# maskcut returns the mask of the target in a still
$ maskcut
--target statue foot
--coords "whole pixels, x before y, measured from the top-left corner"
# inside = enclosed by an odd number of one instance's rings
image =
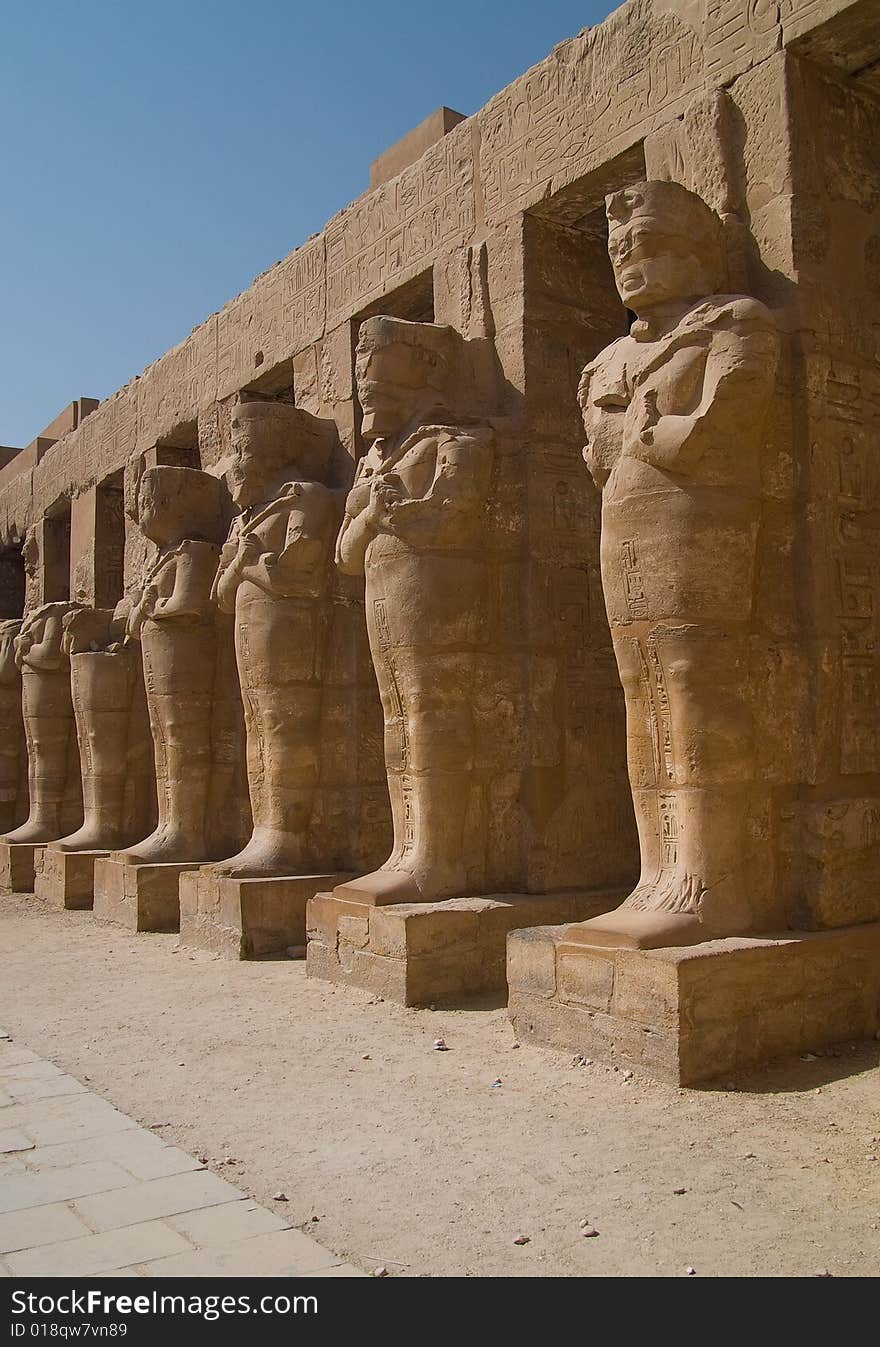
[[[4,836],[2,840],[8,843],[40,845],[56,840],[59,829],[57,822],[51,826],[39,821],[33,822],[27,821],[18,828]]]
[[[118,830],[110,830],[97,824],[87,824],[75,832],[53,843],[54,848],[59,851],[68,852],[79,852],[95,850],[112,851],[123,844],[121,837]]]
[[[299,839],[292,835],[264,830],[257,830],[244,848],[232,858],[210,864],[209,871],[219,876],[242,879],[253,878],[279,877],[302,874],[304,867]]]
[[[566,928],[563,938],[566,943],[626,949],[653,949],[688,946],[742,932],[710,929],[697,913],[679,913],[661,910],[643,911],[622,907],[616,910]]]
[[[333,893],[336,897],[379,906],[400,903],[423,901],[423,896],[416,881],[408,871],[393,869],[381,869],[368,875],[351,880],[334,888]]]
[[[114,853],[114,859],[131,864],[177,864],[196,863],[205,859],[206,847],[203,837],[190,837],[178,832],[158,831],[139,844]]]

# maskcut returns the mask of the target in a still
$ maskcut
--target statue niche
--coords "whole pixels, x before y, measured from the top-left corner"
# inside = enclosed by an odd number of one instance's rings
[[[584,458],[602,494],[601,567],[606,606],[626,702],[628,767],[640,841],[641,873],[637,886],[618,910],[567,929],[566,940],[635,947],[682,945],[758,928],[772,898],[773,868],[767,845],[769,802],[758,768],[750,656],[756,625],[753,594],[761,513],[761,450],[778,360],[778,339],[772,314],[753,297],[720,293],[725,271],[720,219],[701,199],[674,182],[646,182],[608,197],[609,254],[620,298],[637,316],[629,334],[607,347],[583,372],[579,393],[587,439]]]
[[[158,549],[153,562],[147,565],[139,592],[133,596],[126,625],[127,640],[140,642],[157,784],[158,824],[145,840],[114,854],[114,860],[134,864],[178,864],[208,859],[207,819],[212,770],[212,722],[216,652],[215,622],[210,597],[219,554],[219,540],[225,528],[223,484],[217,478],[196,469],[164,465],[147,468],[136,483],[136,518],[141,531]]]
[[[493,463],[493,430],[484,423],[467,424],[449,412],[447,393],[460,340],[452,328],[377,316],[361,323],[356,356],[357,392],[363,412],[362,435],[371,444],[358,469],[337,543],[337,562],[343,573],[365,574],[368,636],[384,714],[386,765],[394,829],[393,853],[378,871],[335,888],[336,896],[377,904],[435,900],[484,891],[486,868],[485,822],[471,817],[471,789],[477,748],[474,709],[488,622],[488,563],[483,545],[486,501]]]
[[[321,767],[321,717],[325,659],[332,618],[333,549],[341,513],[341,495],[324,484],[333,447],[327,425],[303,411],[279,402],[253,400],[235,405],[231,420],[233,460],[225,478],[240,513],[233,519],[213,585],[212,596],[222,611],[235,616],[235,650],[245,717],[248,783],[253,819],[253,834],[241,853],[210,867],[215,874],[238,878],[296,875],[324,865],[308,836]]]

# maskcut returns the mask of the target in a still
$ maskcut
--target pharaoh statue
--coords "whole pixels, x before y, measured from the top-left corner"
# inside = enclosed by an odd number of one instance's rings
[[[605,600],[626,707],[628,768],[640,842],[640,881],[618,910],[567,929],[567,940],[645,948],[682,945],[760,928],[773,871],[766,850],[768,800],[758,767],[750,655],[756,628],[754,592],[761,509],[761,466],[765,421],[773,394],[778,357],[778,336],[771,313],[754,298],[723,293],[725,261],[720,220],[700,198],[674,182],[651,181],[627,188],[608,197],[609,252],[620,298],[635,317],[630,332],[602,351],[584,370],[578,393],[586,431],[585,460],[602,495],[601,568]]]
[[[22,772],[22,753],[24,740],[22,716],[22,687],[21,672],[15,659],[15,640],[21,629],[21,619],[0,620],[0,809],[3,822],[8,828],[14,825]]]
[[[493,464],[493,431],[484,423],[465,424],[448,409],[458,338],[452,328],[375,316],[362,322],[356,354],[357,393],[363,412],[362,435],[371,445],[360,463],[337,542],[337,563],[345,573],[365,573],[368,636],[384,714],[386,764],[394,830],[393,853],[378,871],[335,888],[336,895],[376,904],[438,900],[483,890],[486,873],[486,828],[472,818],[471,785],[479,748],[473,713],[481,672],[480,654],[488,624],[488,565],[483,544],[485,506]]]
[[[80,606],[66,601],[47,603],[33,610],[26,616],[14,641],[16,662],[21,670],[23,714],[27,746],[30,807],[29,816],[22,825],[2,838],[9,843],[40,844],[56,840],[70,824],[66,817],[72,749],[75,743],[69,660],[63,645],[63,625],[65,617]]]
[[[77,608],[63,617],[62,649],[69,659],[72,699],[80,756],[84,817],[82,827],[53,844],[57,851],[112,850],[123,845],[130,837],[126,798],[129,781],[132,700],[136,690],[136,672],[132,647],[125,643],[125,601],[117,612],[111,609]]]
[[[237,403],[231,417],[232,460],[225,478],[239,514],[233,519],[214,582],[212,596],[222,611],[234,615],[236,657],[245,716],[248,780],[254,831],[242,852],[210,868],[217,874],[238,878],[297,875],[321,862],[310,853],[309,830],[319,778],[323,669],[331,620],[330,586],[333,573],[333,548],[341,513],[340,495],[324,485],[332,446],[326,427],[307,413],[281,402],[256,400]]]
[[[219,479],[195,469],[163,465],[146,468],[136,486],[136,515],[140,530],[157,548],[152,564],[147,564],[139,593],[133,595],[126,622],[126,639],[140,642],[157,781],[158,825],[144,841],[115,853],[115,860],[136,864],[184,863],[208,859],[207,819],[212,767],[212,716],[216,650],[215,628],[210,596],[219,553],[219,539],[225,528],[223,486]]]

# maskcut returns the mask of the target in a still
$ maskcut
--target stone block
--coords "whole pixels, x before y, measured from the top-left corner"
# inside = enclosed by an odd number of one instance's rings
[[[0,842],[0,892],[7,894],[16,893],[34,893],[35,867],[36,858],[43,847],[28,843],[16,843]]]
[[[454,899],[436,903],[401,903],[380,906],[329,893],[317,894],[308,904],[307,973],[312,977],[357,986],[405,1005],[457,1004],[474,997],[503,993],[506,983],[505,940],[510,929],[569,919],[575,921],[609,910],[618,896],[605,890],[541,895],[510,894]],[[545,960],[543,975],[546,981],[551,964]]]
[[[216,875],[208,867],[180,876],[180,932],[182,946],[205,950],[233,959],[253,959],[283,955],[288,947],[306,945],[306,903],[320,890],[344,880],[344,874],[326,874],[240,879]]]
[[[219,1248],[202,1249],[145,1263],[142,1268],[148,1275],[156,1277],[243,1277],[287,1277],[314,1273],[341,1263],[337,1256],[297,1230],[285,1229],[237,1241]]]
[[[113,1189],[121,1189],[132,1183],[131,1176],[119,1167],[106,1161],[74,1165],[44,1173],[30,1173],[9,1178],[4,1183],[0,1198],[0,1214],[56,1203],[64,1202]]]
[[[193,1246],[207,1248],[227,1245],[237,1240],[250,1238],[286,1228],[286,1222],[273,1212],[260,1206],[254,1201],[241,1199],[208,1208],[195,1210],[167,1218],[167,1224],[184,1236]]]
[[[8,1255],[7,1261],[13,1275],[18,1277],[75,1276],[83,1277],[111,1271],[137,1262],[186,1252],[190,1247],[184,1238],[160,1221],[150,1221],[107,1233],[97,1233]]]
[[[124,1193],[108,1191],[80,1198],[74,1205],[74,1209],[96,1231],[111,1230],[141,1221],[151,1221],[162,1217],[222,1204],[242,1198],[241,1191],[206,1169],[132,1184],[129,1176]]]
[[[134,931],[178,931],[180,922],[179,879],[181,875],[199,868],[197,864],[135,864],[118,860],[112,855],[96,860],[94,870],[94,912],[97,917]]]
[[[4,1254],[43,1245],[52,1244],[90,1234],[89,1228],[64,1203],[51,1203],[44,1205],[0,1215],[0,1253]]]
[[[845,1039],[874,1034],[880,1024],[880,923],[826,932],[790,933],[776,937],[732,938],[679,948],[637,950],[575,944],[566,938],[566,927],[514,931],[508,939],[509,1014],[520,1039],[626,1064],[664,1080],[685,1085],[751,1067],[778,1056],[799,1053]],[[555,989],[551,991],[550,954],[555,957]]]
[[[72,852],[59,851],[53,844],[48,844],[35,861],[34,893],[53,907],[63,909],[92,909],[93,903],[95,861],[109,856],[110,852],[99,850]]]

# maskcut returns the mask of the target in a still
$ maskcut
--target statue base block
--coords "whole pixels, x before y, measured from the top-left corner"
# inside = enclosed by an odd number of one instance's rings
[[[880,1024],[880,922],[836,930],[751,938],[729,938],[687,947],[643,950],[595,947],[565,941],[565,927],[540,927],[512,932],[508,942],[509,1014],[519,1040],[550,1046],[626,1066],[681,1086],[749,1068],[778,1056],[799,1053],[851,1038],[873,1035]]]
[[[351,876],[343,874],[324,874],[242,879],[221,876],[204,869],[180,877],[180,930],[182,946],[206,951],[232,959],[257,959],[282,955],[291,946],[306,946],[306,903],[320,890],[342,882]]]
[[[200,862],[189,863],[135,864],[118,860],[112,855],[96,860],[94,870],[94,912],[96,916],[135,931],[170,932],[179,930],[179,879],[182,874],[199,869]]]
[[[78,852],[62,852],[50,844],[43,849],[42,856],[35,863],[34,893],[53,907],[64,909],[91,909],[93,905],[95,863],[98,859],[107,857],[110,853],[105,850],[90,850]]]
[[[457,1004],[477,996],[503,993],[506,985],[505,944],[510,930],[549,921],[581,921],[617,906],[621,893],[595,890],[536,895],[506,894],[423,903],[377,906],[321,893],[310,900],[307,911],[307,975],[334,982],[360,987],[406,1006]]]
[[[45,844],[14,843],[0,842],[0,893],[34,893],[35,865]]]

